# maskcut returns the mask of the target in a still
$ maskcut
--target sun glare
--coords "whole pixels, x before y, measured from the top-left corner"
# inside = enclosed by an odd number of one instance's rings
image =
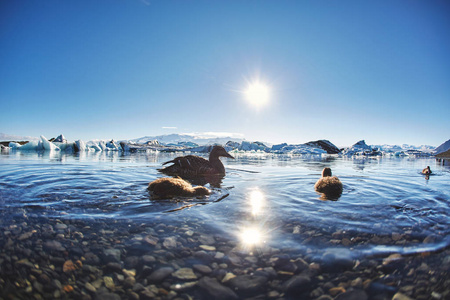
[[[265,84],[258,81],[256,82],[250,83],[245,92],[245,95],[248,102],[254,106],[260,107],[266,105],[269,101],[270,95],[270,91],[269,87]]]
[[[254,228],[247,228],[241,232],[241,239],[243,243],[250,246],[251,245],[256,245],[261,243],[262,241],[262,235],[260,231],[258,229]]]
[[[257,215],[262,213],[265,200],[264,194],[259,190],[252,190],[249,197],[250,208],[251,208],[252,215]]]

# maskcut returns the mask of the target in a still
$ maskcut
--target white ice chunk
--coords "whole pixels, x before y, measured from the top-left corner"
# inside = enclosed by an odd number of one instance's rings
[[[40,137],[41,141],[40,141],[42,146],[44,150],[53,151],[58,151],[61,149],[51,142],[49,142],[42,134]]]

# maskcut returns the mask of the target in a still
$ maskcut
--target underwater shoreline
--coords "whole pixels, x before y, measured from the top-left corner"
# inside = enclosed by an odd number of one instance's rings
[[[143,223],[129,220],[95,219],[84,220],[49,218],[30,215],[25,215],[11,220],[3,219],[0,228],[0,275],[1,297],[5,299],[57,299],[245,299],[398,299],[448,299],[450,295],[450,247],[431,253],[426,252],[413,255],[395,254],[354,259],[351,254],[353,248],[340,248],[336,251],[325,251],[318,259],[311,247],[303,251],[265,246],[244,247],[237,238],[213,232],[199,220],[173,222],[167,225],[163,218]],[[317,233],[298,228],[295,233],[314,240]],[[330,242],[330,246],[339,239],[344,245],[348,239],[355,239],[343,233]]]

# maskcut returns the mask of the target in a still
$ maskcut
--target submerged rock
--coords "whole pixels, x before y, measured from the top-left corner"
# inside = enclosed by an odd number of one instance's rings
[[[223,300],[234,299],[238,299],[238,297],[234,291],[218,282],[216,279],[208,277],[203,277],[203,278],[199,280],[198,285],[203,290],[211,297],[211,299]]]

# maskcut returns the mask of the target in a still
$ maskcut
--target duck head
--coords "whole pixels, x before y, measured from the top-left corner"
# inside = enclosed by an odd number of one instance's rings
[[[229,154],[225,149],[224,147],[216,145],[216,146],[213,147],[210,153],[210,158],[215,157],[226,157],[234,159],[234,157]]]
[[[332,172],[330,168],[327,167],[323,169],[322,173],[322,177],[330,177],[332,176]]]

